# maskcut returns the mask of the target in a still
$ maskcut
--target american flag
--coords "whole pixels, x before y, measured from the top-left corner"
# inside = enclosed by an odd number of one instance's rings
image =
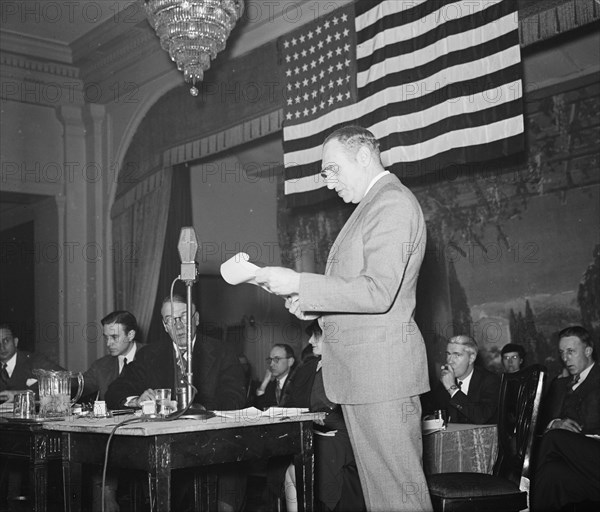
[[[370,129],[380,141],[384,166],[400,176],[415,176],[444,169],[452,165],[484,161],[523,151],[524,131],[517,2],[513,0],[380,0],[358,0],[279,39],[280,68],[285,86],[284,131],[285,194],[291,206],[312,203],[327,197],[329,193],[319,177],[322,142],[331,131],[346,124],[358,124]]]

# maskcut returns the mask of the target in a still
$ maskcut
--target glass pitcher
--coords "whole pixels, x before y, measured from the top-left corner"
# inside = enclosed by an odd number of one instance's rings
[[[84,385],[83,376],[81,372],[75,373],[68,371],[58,371],[52,370],[34,369],[33,373],[38,379],[40,402],[40,408],[39,415],[42,417],[53,417],[66,416],[70,414],[71,405],[79,399],[83,391]],[[78,383],[78,389],[75,397],[71,400],[71,378],[77,377]]]

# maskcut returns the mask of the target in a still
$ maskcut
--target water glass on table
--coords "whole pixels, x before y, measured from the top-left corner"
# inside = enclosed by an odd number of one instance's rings
[[[156,395],[155,399],[156,405],[156,414],[159,416],[166,416],[171,413],[172,408],[171,397],[171,389],[162,388],[160,389],[154,389]]]

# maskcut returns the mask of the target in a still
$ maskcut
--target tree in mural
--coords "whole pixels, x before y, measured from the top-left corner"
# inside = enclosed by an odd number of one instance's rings
[[[465,333],[472,333],[472,318],[465,291],[458,278],[453,261],[449,261],[448,270],[449,290],[454,334]]]
[[[579,285],[577,300],[581,311],[582,325],[592,332],[594,338],[597,344],[600,333],[600,244],[595,246],[593,253],[593,260],[586,270]]]

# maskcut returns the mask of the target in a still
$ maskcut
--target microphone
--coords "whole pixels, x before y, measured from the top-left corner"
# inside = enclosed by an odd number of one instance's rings
[[[198,272],[195,259],[198,248],[198,244],[195,232],[193,227],[182,227],[180,234],[179,241],[177,246],[181,262],[180,279],[190,284],[196,281]]]

